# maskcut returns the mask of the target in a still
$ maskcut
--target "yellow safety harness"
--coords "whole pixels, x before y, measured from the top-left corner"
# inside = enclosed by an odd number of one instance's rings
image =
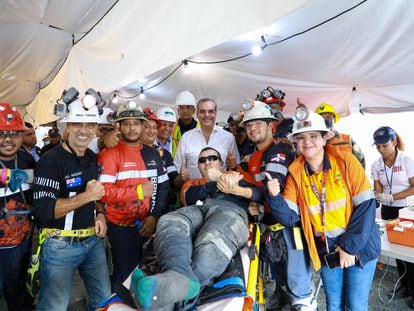
[[[90,228],[83,229],[71,230],[55,229],[49,228],[45,228],[41,230],[41,234],[46,238],[59,237],[70,237],[83,238],[91,236],[95,234],[95,228],[93,227],[88,227]]]

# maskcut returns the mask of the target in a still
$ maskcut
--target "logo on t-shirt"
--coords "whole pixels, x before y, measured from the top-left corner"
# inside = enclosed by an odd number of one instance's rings
[[[277,154],[270,159],[271,162],[275,162],[284,163],[286,160],[286,155],[282,153],[279,153]]]
[[[154,160],[150,160],[152,161],[147,162],[146,166],[147,164],[147,167],[152,166],[157,166],[157,162]]]
[[[393,172],[399,172],[403,171],[403,169],[402,165],[396,165],[395,167],[394,165]]]
[[[77,187],[81,185],[82,185],[82,179],[79,175],[78,177],[71,178],[66,180],[66,187],[69,188]]]

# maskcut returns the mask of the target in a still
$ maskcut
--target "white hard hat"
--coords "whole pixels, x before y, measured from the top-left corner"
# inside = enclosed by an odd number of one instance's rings
[[[175,123],[177,122],[175,112],[169,107],[163,107],[158,110],[156,114],[157,114],[157,118],[161,121],[167,121]]]
[[[308,114],[306,118],[302,120],[295,119],[293,126],[292,133],[288,135],[288,139],[293,142],[295,141],[294,136],[297,134],[305,132],[314,132],[312,131],[321,132],[327,132],[327,139],[331,138],[335,135],[326,125],[324,118],[320,115],[312,111],[308,111]]]
[[[253,120],[276,120],[271,111],[270,106],[262,102],[258,101],[251,101],[250,109],[246,110],[245,109],[243,120],[239,123],[242,127],[246,121],[247,122]]]
[[[106,106],[103,110],[102,114],[101,114],[99,119],[98,124],[112,124],[111,119],[112,113],[113,115],[113,110],[107,107]]]
[[[145,115],[142,109],[136,102],[132,101],[128,101],[128,102],[121,104],[118,108],[114,116],[114,121],[118,122],[119,121],[126,119],[138,119],[146,121]]]
[[[85,108],[86,101],[84,100],[90,98],[85,96],[85,98],[81,99],[77,99],[69,104],[68,111],[65,117],[58,121],[64,123],[98,123],[99,119],[99,114],[98,109],[96,105],[90,105],[88,101],[87,106]]]
[[[192,106],[196,106],[196,101],[195,97],[191,92],[187,91],[181,91],[176,98],[176,100],[175,105],[178,106],[183,105]]]

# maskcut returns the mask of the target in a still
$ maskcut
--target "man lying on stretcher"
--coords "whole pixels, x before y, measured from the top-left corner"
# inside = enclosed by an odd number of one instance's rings
[[[253,186],[250,182],[237,173],[233,172],[223,174],[223,162],[218,151],[207,146],[199,154],[198,166],[203,178],[187,182],[182,188],[182,202],[187,206],[163,216],[158,221],[154,243],[154,248],[162,273],[151,276],[145,276],[141,269],[137,269],[133,272],[130,290],[135,300],[136,304],[145,310],[173,310],[175,302],[192,299],[197,296],[201,287],[209,285],[225,271],[231,259],[245,244],[248,238],[248,220],[246,212],[250,201],[230,194],[226,194],[219,191],[220,187],[232,188],[238,184],[242,186]]]

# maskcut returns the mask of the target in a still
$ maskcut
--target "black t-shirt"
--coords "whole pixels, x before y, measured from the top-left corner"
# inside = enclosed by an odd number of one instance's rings
[[[58,198],[69,198],[85,191],[87,182],[93,179],[98,179],[98,166],[96,162],[96,155],[89,149],[87,149],[84,156],[79,157],[67,151],[60,145],[51,150],[38,161],[35,167],[35,175],[33,192],[34,200],[32,206],[32,210],[35,216],[43,228],[54,228],[70,230],[81,229],[94,226],[94,218],[95,202],[92,201],[78,208],[59,219],[55,219],[55,205]]]
[[[40,151],[40,155],[42,156],[46,154],[46,152],[47,152],[57,146],[61,144],[59,143],[56,144],[50,143],[42,147],[42,149]]]

